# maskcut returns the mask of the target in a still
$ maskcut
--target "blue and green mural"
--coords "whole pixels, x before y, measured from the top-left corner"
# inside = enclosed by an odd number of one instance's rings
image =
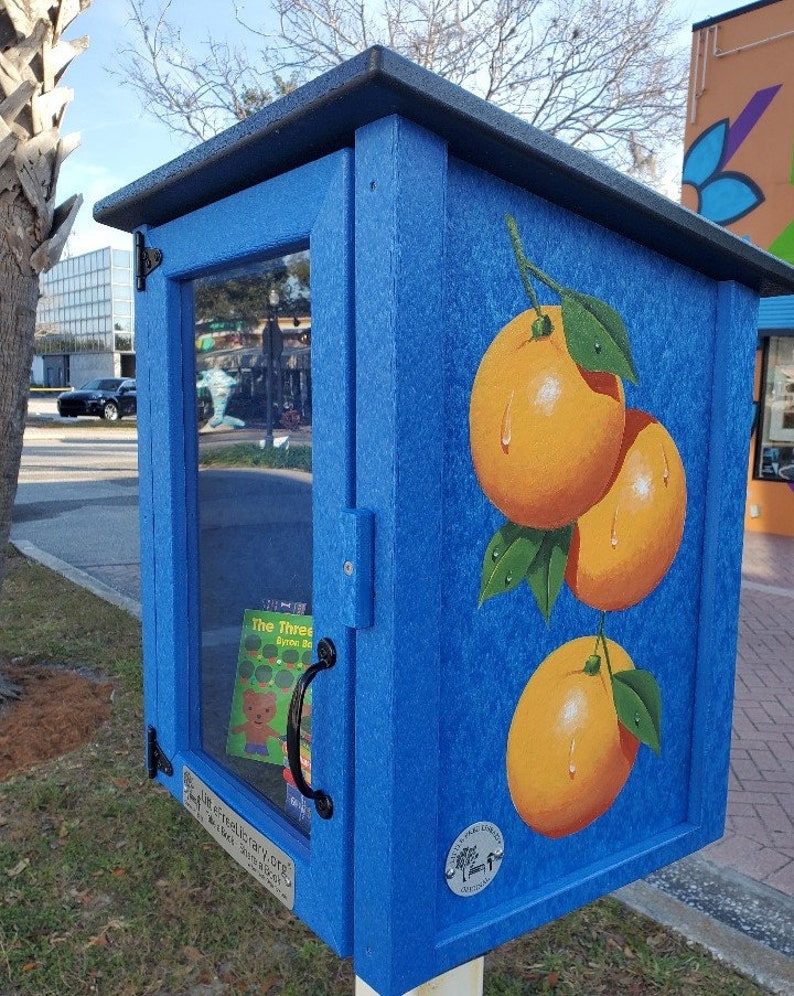
[[[691,144],[685,155],[681,182],[694,187],[698,197],[698,213],[719,224],[729,225],[741,219],[764,201],[764,193],[755,181],[745,174],[727,169],[728,164],[772,102],[783,85],[779,84],[757,91],[732,123],[728,118],[721,119],[704,130]]]

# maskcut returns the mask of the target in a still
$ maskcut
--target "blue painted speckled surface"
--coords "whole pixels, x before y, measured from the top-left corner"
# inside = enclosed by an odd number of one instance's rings
[[[455,622],[443,635],[441,741],[444,747],[438,866],[460,829],[477,820],[495,821],[505,835],[505,859],[494,883],[476,897],[461,901],[440,883],[439,925],[444,939],[451,941],[473,917],[505,917],[503,928],[490,930],[491,943],[546,918],[542,901],[567,881],[584,880],[602,865],[601,893],[719,835],[726,788],[746,446],[748,437],[755,297],[735,288],[731,308],[720,308],[720,286],[463,164],[452,163],[447,189],[446,316],[443,352],[447,446],[444,477],[444,618]],[[497,330],[526,305],[502,219],[507,211],[516,216],[529,257],[562,284],[605,299],[624,316],[640,378],[639,386],[626,385],[627,405],[650,411],[664,423],[679,446],[688,477],[688,513],[682,547],[665,581],[640,605],[608,617],[607,633],[627,648],[638,667],[652,669],[662,689],[663,749],[661,760],[642,747],[627,787],[603,818],[573,837],[550,841],[523,826],[509,799],[504,766],[505,739],[515,705],[527,680],[545,655],[571,637],[596,633],[598,613],[578,603],[564,590],[547,627],[525,586],[476,608],[482,552],[503,519],[480,491],[469,458],[466,420],[469,392],[480,357]],[[692,757],[695,686],[706,686],[709,705],[695,739],[700,753]],[[700,592],[706,539],[718,585],[706,606]],[[576,906],[594,893],[593,884],[571,888],[567,902]],[[638,851],[657,849],[628,869],[610,868]],[[731,371],[715,382],[715,357]],[[472,954],[481,945],[468,938],[457,947]],[[669,844],[691,828],[690,842]],[[540,299],[555,303],[548,290]]]
[[[505,212],[515,215],[530,258],[562,284],[602,298],[618,310],[626,322],[639,375],[639,386],[626,384],[627,406],[643,408],[661,419],[677,442],[688,473],[689,504],[684,543],[665,582],[640,606],[608,617],[607,633],[627,648],[638,666],[653,670],[662,686],[664,709],[664,765],[642,750],[632,777],[640,794],[652,774],[654,786],[640,802],[624,792],[602,823],[580,834],[589,858],[596,860],[614,846],[614,832],[631,839],[635,819],[655,829],[676,825],[685,815],[687,784],[683,765],[688,757],[698,604],[695,584],[702,546],[711,395],[716,288],[710,282],[637,249],[608,232],[457,163],[450,173],[447,251],[459,290],[449,292],[446,362],[450,375],[447,403],[448,448],[445,481],[445,549],[449,555],[449,589],[445,594],[446,616],[457,619],[449,652],[466,670],[463,682],[444,689],[444,701],[455,710],[444,718],[445,739],[467,718],[473,744],[493,744],[488,795],[503,800],[491,817],[477,813],[480,779],[468,784],[466,810],[456,821],[491,818],[524,843],[512,848],[491,893],[500,888],[508,901],[530,880],[538,887],[559,877],[570,865],[567,843],[547,841],[523,829],[506,795],[503,746],[518,696],[538,663],[553,649],[574,636],[596,634],[599,613],[578,603],[565,588],[546,626],[526,586],[476,607],[483,552],[492,534],[504,520],[479,489],[468,452],[467,402],[478,362],[497,330],[527,305],[504,225]],[[471,761],[471,749],[463,748],[457,761],[461,775]],[[469,335],[464,339],[458,331],[468,315]],[[540,297],[553,304],[558,299],[548,290]],[[479,710],[473,704],[478,694],[483,700]],[[449,813],[451,799],[441,808]]]
[[[444,626],[440,596],[442,472],[444,425],[438,354],[443,308],[443,256],[446,149],[441,141],[399,118],[388,118],[362,129],[356,143],[356,274],[357,390],[356,501],[375,513],[375,625],[356,634],[356,847],[354,936],[355,971],[379,993],[403,992],[435,973],[427,971],[436,916],[436,807],[442,771],[437,736],[440,639]]]
[[[383,996],[393,996],[702,845],[720,833],[725,802],[745,480],[758,288],[764,281],[765,255],[684,223],[686,252],[671,251],[670,234],[683,218],[678,208],[641,215],[636,187],[616,180],[600,196],[597,219],[581,198],[605,177],[602,167],[588,172],[578,157],[539,161],[491,111],[432,130],[387,110],[389,93],[404,101],[428,75],[389,61],[377,81],[378,101],[358,123],[342,92],[314,88],[344,120],[327,124],[352,147],[259,184],[255,156],[237,171],[238,193],[197,207],[192,186],[196,171],[162,177],[174,217],[146,234],[165,256],[138,300],[142,560],[146,661],[146,710],[177,773],[161,780],[178,796],[184,759],[229,802],[294,856],[298,866],[296,912],[341,953],[354,951],[355,971]],[[477,606],[482,553],[502,518],[479,489],[468,452],[468,401],[478,362],[499,328],[527,305],[504,224],[505,213],[516,216],[528,256],[561,283],[609,302],[626,322],[641,383],[626,386],[627,404],[650,411],[665,424],[679,447],[688,476],[688,509],[683,544],[665,581],[640,605],[609,617],[606,631],[657,677],[664,697],[662,758],[643,746],[626,787],[611,810],[584,831],[554,842],[523,825],[509,799],[504,768],[507,729],[522,688],[544,655],[570,638],[595,632],[597,615],[563,592],[546,626],[525,587]],[[318,417],[314,428],[317,632],[334,638],[341,656],[315,701],[315,771],[338,805],[333,821],[315,821],[309,846],[190,746],[196,708],[185,689],[196,656],[193,453],[186,441],[182,412],[192,403],[190,315],[179,282],[229,262],[307,244],[312,250],[313,374]],[[487,890],[466,900],[452,895],[443,876],[446,853],[461,829],[478,820],[493,820],[505,836],[505,859]],[[340,567],[367,538],[351,526],[350,507],[372,512],[374,584],[371,626],[360,588],[351,590]],[[232,136],[193,157],[211,192],[240,146]],[[439,83],[432,114],[473,112],[469,97],[457,105]],[[139,189],[125,209],[143,211],[161,189],[153,180]],[[510,145],[508,176],[486,168],[488,156]],[[457,154],[466,133],[484,142],[476,156]],[[362,87],[362,63],[334,79]],[[794,279],[794,270],[774,261],[769,280]],[[316,148],[296,132],[291,154]],[[717,280],[719,273],[747,278],[747,285]],[[256,149],[256,128],[248,126],[246,149]],[[301,96],[288,106],[300,118]],[[640,242],[626,236],[644,227]]]
[[[357,143],[358,501],[376,512],[376,626],[357,637],[356,971],[381,993],[391,996],[702,846],[721,832],[726,789],[746,446],[748,437],[756,297],[745,289],[717,283],[454,158],[441,188],[431,197],[437,154],[427,155],[428,176],[403,185],[393,171],[421,145],[420,134],[390,122],[370,127]],[[642,748],[629,782],[613,808],[583,832],[555,842],[525,827],[509,800],[504,767],[506,734],[520,691],[543,656],[571,637],[595,632],[599,617],[564,591],[546,627],[526,587],[477,607],[482,552],[502,518],[483,495],[473,473],[468,444],[468,398],[479,359],[499,328],[527,305],[504,224],[505,212],[515,214],[530,258],[561,283],[602,298],[624,315],[641,383],[627,388],[627,404],[653,412],[676,439],[687,470],[689,506],[683,545],[665,581],[641,605],[609,617],[606,631],[657,677],[663,694],[663,757]],[[505,860],[493,883],[479,895],[461,900],[447,888],[443,875],[446,853],[460,830],[477,820],[493,820],[505,835]],[[425,308],[439,293],[438,218],[444,196],[443,302],[437,323]],[[406,228],[418,239],[417,258],[404,250]],[[388,199],[375,210],[370,182]],[[376,749],[365,747],[376,729]]]
[[[139,445],[141,476],[141,554],[144,624],[146,722],[156,727],[161,745],[174,765],[174,776],[158,778],[180,800],[183,767],[186,763],[223,798],[296,860],[295,912],[340,954],[349,953],[351,945],[352,823],[352,637],[341,618],[342,564],[349,552],[342,548],[338,514],[353,502],[352,439],[352,312],[351,155],[342,152],[239,194],[234,206],[219,202],[146,233],[164,252],[164,263],[147,280],[147,291],[136,299],[141,405],[139,412]],[[198,697],[190,692],[198,676],[199,647],[196,587],[196,470],[193,367],[194,335],[186,280],[247,258],[280,253],[311,242],[312,270],[314,440],[313,487],[314,551],[313,616],[317,634],[334,639],[340,663],[318,681],[313,700],[315,722],[313,778],[334,798],[334,820],[313,820],[311,843],[198,750]]]

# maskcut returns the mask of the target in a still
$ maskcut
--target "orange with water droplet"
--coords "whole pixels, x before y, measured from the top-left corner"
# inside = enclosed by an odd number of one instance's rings
[[[608,486],[619,453],[625,418],[625,402],[621,379],[613,374],[586,372],[572,360],[566,344],[560,306],[542,306],[541,311],[551,321],[551,335],[533,337],[533,323],[539,317],[534,309],[521,313],[498,333],[481,360],[472,389],[469,414],[470,444],[475,471],[481,487],[493,504],[513,523],[540,529],[554,529],[570,524],[599,499]]]
[[[543,660],[526,685],[515,710],[507,740],[507,774],[510,796],[522,820],[539,834],[556,839],[584,829],[611,807],[630,775],[640,743],[618,720],[603,645],[599,640],[595,673],[587,673],[586,666],[592,671],[596,637],[580,637],[564,644]],[[612,673],[635,668],[631,658],[619,644],[606,639]]]
[[[686,477],[680,454],[670,434],[657,419],[639,409],[628,409],[620,454],[613,479],[604,497],[580,517],[574,530],[565,576],[569,587],[577,598],[589,606],[604,611],[614,611],[630,607],[650,594],[669,570],[682,540],[686,511]]]

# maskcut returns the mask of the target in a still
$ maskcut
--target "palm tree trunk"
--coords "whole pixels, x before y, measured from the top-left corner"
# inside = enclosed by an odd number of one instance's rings
[[[6,239],[0,239],[0,339],[3,355],[0,364],[0,579],[4,578],[6,554],[22,450],[30,372],[33,354],[36,308],[38,297],[38,275],[24,262],[16,258]],[[0,233],[14,233],[20,224],[32,228],[33,212],[17,200],[4,200],[0,194]]]
[[[57,85],[70,61],[87,48],[87,38],[65,41],[61,35],[80,12],[88,7],[90,0],[0,0],[0,590],[4,579],[7,549],[21,457],[33,349],[40,273],[52,267],[59,258],[83,198],[75,196],[56,208],[56,186],[62,161],[78,144],[74,136],[61,137],[60,128],[72,92]],[[0,675],[0,702],[14,693],[13,686]]]

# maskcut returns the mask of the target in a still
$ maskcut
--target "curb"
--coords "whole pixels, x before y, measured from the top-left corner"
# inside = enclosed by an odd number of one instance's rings
[[[733,968],[774,993],[789,996],[794,992],[794,961],[782,954],[705,914],[700,912],[644,881],[638,881],[613,893],[614,897],[631,909],[648,917],[690,941],[703,947],[720,962]]]
[[[10,540],[11,544],[24,556],[38,562],[74,583],[80,586],[106,601],[126,611],[139,620],[142,616],[141,604],[133,599],[122,595],[102,582],[92,577],[85,572],[47,553],[26,540]]]
[[[695,853],[669,865],[646,877],[645,882],[711,919],[737,930],[743,935],[788,959],[794,963],[794,898],[727,865],[711,860],[708,849]]]
[[[790,588],[786,587],[775,586],[764,583],[747,580],[741,580],[741,588],[756,591],[775,596],[782,597],[794,598],[794,590]]]

